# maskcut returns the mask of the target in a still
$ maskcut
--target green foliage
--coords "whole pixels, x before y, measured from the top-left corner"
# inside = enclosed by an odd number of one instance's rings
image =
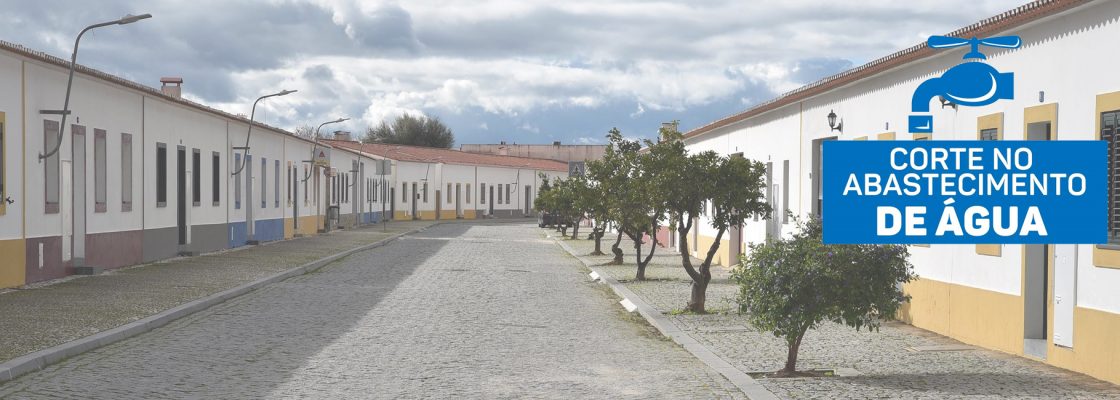
[[[877,330],[882,319],[892,319],[908,297],[901,292],[900,284],[915,279],[905,245],[828,245],[821,242],[821,226],[819,218],[811,217],[808,221],[797,219],[798,231],[790,238],[781,238],[752,246],[741,265],[733,270],[732,277],[740,286],[738,298],[741,311],[745,313],[753,326],[785,339],[790,347],[790,356],[785,370],[792,373],[798,348],[806,331],[827,320],[859,329]]]
[[[372,143],[398,144],[442,148],[451,148],[455,142],[453,132],[436,117],[415,116],[405,113],[394,120],[391,125],[383,121],[376,127],[370,127],[363,138],[363,142]]]

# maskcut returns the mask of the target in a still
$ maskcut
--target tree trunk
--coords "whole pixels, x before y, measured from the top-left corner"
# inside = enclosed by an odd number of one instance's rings
[[[655,235],[652,240],[649,254],[648,254],[643,261],[642,254],[642,239],[644,235],[639,234],[636,238],[633,234],[629,236],[634,242],[636,257],[637,269],[636,280],[645,280],[645,274],[646,268],[650,262],[656,250],[657,241]]]
[[[562,224],[560,225],[561,235],[562,238],[567,236],[567,226]]]
[[[725,230],[720,229],[713,243],[710,247],[705,258],[699,267],[698,273],[694,275],[691,289],[691,297],[686,307],[686,310],[701,314],[706,313],[705,307],[706,297],[706,290],[711,278],[711,262],[719,248],[719,245]]]
[[[628,234],[627,236],[632,240],[634,244],[636,265],[637,265],[637,270],[635,280],[641,281],[645,280],[645,273],[646,265],[642,261],[642,242],[640,237],[637,238],[633,235]]]
[[[571,238],[574,239],[579,239],[578,232],[579,231],[580,219],[577,219],[574,224],[573,226],[573,230]]]
[[[592,234],[595,241],[595,246],[594,250],[590,255],[594,256],[605,255],[601,250],[601,240],[604,234],[602,226],[595,226],[593,230]]]
[[[802,330],[794,340],[787,342],[788,344],[787,360],[784,368],[780,371],[782,374],[789,375],[796,372],[796,364],[800,345],[806,330]]]
[[[620,247],[620,243],[623,237],[623,233],[620,231],[617,237],[615,242],[612,246],[612,252],[614,256],[613,260],[607,264],[612,265],[619,265],[623,264],[623,257],[624,255],[622,250]]]
[[[702,265],[700,269],[701,275],[701,280],[694,280],[691,285],[691,294],[690,299],[687,304],[685,310],[696,313],[702,314],[706,313],[705,305],[706,299],[706,290],[711,279],[710,271]]]

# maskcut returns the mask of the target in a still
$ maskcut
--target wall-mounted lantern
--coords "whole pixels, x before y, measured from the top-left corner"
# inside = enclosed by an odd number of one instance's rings
[[[837,120],[837,116],[832,109],[827,116],[828,124],[832,131],[839,131],[843,134],[843,120],[841,119],[838,124]]]

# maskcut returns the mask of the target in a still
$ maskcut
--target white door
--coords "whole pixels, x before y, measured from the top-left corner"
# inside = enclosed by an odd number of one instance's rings
[[[69,262],[72,258],[73,218],[73,211],[71,206],[73,189],[72,182],[72,161],[68,160],[63,160],[60,167],[61,179],[61,183],[59,199],[59,209],[61,213],[62,251],[62,262]]]
[[[1073,315],[1076,302],[1077,258],[1077,245],[1070,245],[1055,245],[1054,297],[1054,344],[1060,346],[1073,347]]]

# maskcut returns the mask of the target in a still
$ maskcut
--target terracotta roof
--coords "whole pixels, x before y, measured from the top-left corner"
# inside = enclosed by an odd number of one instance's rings
[[[75,73],[80,74],[144,93],[146,95],[182,105],[225,118],[248,124],[249,119],[241,115],[236,115],[185,99],[167,95],[160,90],[88,67],[81,64],[75,64]],[[0,40],[0,50],[6,51],[48,64],[67,69],[70,67],[70,61],[50,55],[44,52],[33,50],[24,46]],[[284,134],[303,141],[312,142],[307,139],[293,134],[288,131],[253,120],[254,127],[267,129],[279,134]]]
[[[400,161],[431,163],[440,163],[485,166],[520,168],[568,172],[568,165],[563,162],[547,159],[494,155],[462,152],[457,150],[404,145],[373,143],[362,143],[351,141],[343,141],[326,139],[319,141],[334,147],[341,147],[355,150],[365,153]]]
[[[694,137],[806,99],[867,78],[905,64],[932,56],[937,53],[923,42],[855,68],[827,77],[784,94],[778,97],[754,106],[744,111],[715,121],[691,130],[684,135],[685,139]],[[1037,0],[948,33],[946,36],[967,38],[991,36],[1090,2],[1092,0]]]

